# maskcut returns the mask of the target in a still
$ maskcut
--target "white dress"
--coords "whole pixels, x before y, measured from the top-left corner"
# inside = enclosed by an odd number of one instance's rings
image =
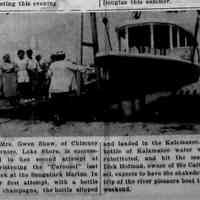
[[[29,76],[27,70],[27,60],[25,59],[22,60],[18,59],[15,61],[15,63],[17,67],[17,82],[20,83],[28,83],[30,81]]]

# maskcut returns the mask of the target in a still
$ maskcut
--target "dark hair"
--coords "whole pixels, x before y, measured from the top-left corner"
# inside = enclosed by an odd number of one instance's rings
[[[9,54],[5,54],[3,57],[3,60],[6,61],[9,59],[10,59],[10,55]]]
[[[59,60],[64,60],[66,56],[64,52],[62,51],[58,51],[57,53],[56,51],[55,57],[56,55],[56,60],[61,61]]]
[[[60,51],[56,52],[56,53],[51,55],[51,60],[54,61],[60,61],[65,59],[65,57],[66,57],[64,52],[63,51]]]
[[[36,61],[37,60],[41,60],[42,56],[39,54],[35,56]]]
[[[26,52],[26,54],[30,55],[31,54],[32,55],[33,54],[33,50],[32,49],[28,49]]]
[[[59,60],[64,60],[65,58],[65,54],[58,54],[60,55],[56,55],[58,61]]]
[[[21,49],[17,51],[17,53],[18,55],[22,53],[25,54],[25,51]]]
[[[51,62],[57,61],[56,60],[56,58],[55,54],[52,54],[50,57]]]

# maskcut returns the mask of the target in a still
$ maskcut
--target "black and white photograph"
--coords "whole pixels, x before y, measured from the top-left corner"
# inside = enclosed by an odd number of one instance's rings
[[[129,136],[137,134],[198,134],[200,130],[200,84],[199,80],[200,72],[200,54],[199,50],[200,36],[200,12],[196,10],[166,11],[147,11],[68,13],[1,13],[0,27],[0,134],[5,137],[16,136],[123,136]]]

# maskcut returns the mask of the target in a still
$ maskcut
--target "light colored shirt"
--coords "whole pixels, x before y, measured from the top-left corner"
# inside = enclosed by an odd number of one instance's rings
[[[72,64],[65,61],[59,61],[52,63],[49,69],[48,74],[50,75],[51,79],[51,81],[49,91],[51,93],[60,93],[72,91],[77,90],[77,83],[74,72],[70,69],[74,67],[72,67]]]
[[[35,60],[36,59],[27,59],[27,69],[32,70],[33,70],[33,71],[37,69],[37,64]]]
[[[17,82],[20,83],[28,83],[30,81],[29,76],[27,70],[27,61],[26,59],[20,60],[21,59],[16,59],[15,63],[17,68]]]
[[[13,70],[14,68],[14,64],[12,63],[5,63],[5,61],[2,65],[2,68],[3,72],[9,72]]]

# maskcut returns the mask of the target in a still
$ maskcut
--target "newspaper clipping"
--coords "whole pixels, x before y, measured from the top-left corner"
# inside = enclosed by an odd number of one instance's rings
[[[80,0],[0,0],[0,138],[0,199],[64,199],[68,198],[81,199],[151,199],[172,199],[176,200],[199,199],[200,173],[200,32],[200,2],[196,0],[187,1],[179,0],[92,0],[85,1]]]

